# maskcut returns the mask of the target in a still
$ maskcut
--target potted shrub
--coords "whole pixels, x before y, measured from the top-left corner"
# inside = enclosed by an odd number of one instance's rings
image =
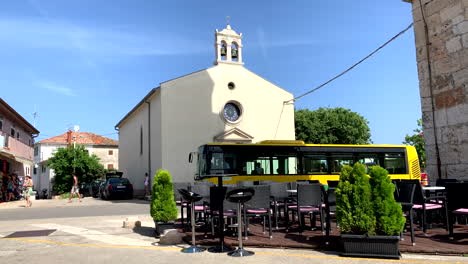
[[[162,234],[165,229],[174,229],[174,222],[177,218],[177,211],[176,204],[174,198],[174,194],[172,181],[170,173],[166,170],[158,170],[157,174],[155,175],[152,188],[151,207],[150,212],[153,219],[155,223],[156,230],[155,231],[156,236],[158,237]]]
[[[386,170],[377,166],[372,167],[369,172],[370,178],[366,175],[366,167],[360,163],[356,163],[353,167],[345,166],[342,170],[340,177],[340,181],[336,190],[336,215],[340,230],[343,244],[344,255],[349,256],[399,258],[400,254],[398,245],[399,241],[399,234],[403,229],[405,219],[400,205],[395,201],[393,196],[394,188]]]

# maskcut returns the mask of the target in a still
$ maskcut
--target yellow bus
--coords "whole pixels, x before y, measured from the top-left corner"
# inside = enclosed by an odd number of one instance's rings
[[[251,181],[256,182],[261,181],[292,182],[300,180],[317,180],[326,186],[328,180],[339,180],[340,169],[345,165],[352,165],[358,161],[368,167],[378,165],[386,169],[392,179],[420,179],[420,170],[417,153],[413,146],[397,145],[354,145],[306,144],[302,141],[291,141],[270,140],[257,143],[212,143],[199,146],[197,170],[194,180],[208,180],[216,184],[220,175],[226,175],[223,179],[223,184],[234,184],[240,181]]]

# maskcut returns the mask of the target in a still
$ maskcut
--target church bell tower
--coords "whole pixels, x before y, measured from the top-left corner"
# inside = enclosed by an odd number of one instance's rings
[[[242,33],[238,34],[234,31],[228,23],[226,28],[219,32],[216,28],[215,35],[215,42],[216,60],[214,64],[216,65],[220,63],[234,64],[243,65],[242,56]]]

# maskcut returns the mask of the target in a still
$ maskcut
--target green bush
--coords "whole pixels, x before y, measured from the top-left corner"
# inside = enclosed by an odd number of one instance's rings
[[[394,191],[395,187],[388,175],[388,172],[384,169],[378,166],[373,166],[370,170],[369,174],[370,176],[370,183],[372,191],[372,198],[376,223],[376,233],[380,235],[398,235],[403,230],[406,220],[403,214],[401,205],[394,200]]]
[[[154,178],[152,189],[152,199],[150,212],[153,219],[157,222],[169,222],[177,219],[177,211],[176,204],[174,200],[174,196],[173,187],[172,181],[170,173],[166,170],[158,170],[158,171]]]
[[[375,234],[375,229],[376,223],[373,211],[373,204],[371,198],[371,188],[369,183],[369,179],[366,175],[366,167],[360,163],[356,163],[353,167],[348,166],[344,166],[340,175],[340,181],[336,190],[336,215],[340,230],[341,233],[356,234],[367,234],[371,235]]]

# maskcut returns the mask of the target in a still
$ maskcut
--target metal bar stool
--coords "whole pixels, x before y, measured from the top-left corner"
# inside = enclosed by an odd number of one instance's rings
[[[243,247],[242,238],[242,207],[245,202],[250,200],[254,196],[255,192],[253,188],[242,188],[238,189],[231,190],[226,194],[226,198],[229,202],[238,203],[237,217],[238,221],[238,235],[239,247],[234,251],[227,254],[233,257],[238,257],[251,256],[255,254],[254,252],[245,250]]]
[[[195,237],[195,229],[196,225],[195,216],[195,202],[200,201],[203,197],[200,195],[196,193],[183,189],[178,189],[179,192],[186,201],[190,202],[191,206],[191,214],[192,236],[192,245],[188,248],[187,248],[180,250],[184,253],[194,253],[201,252],[205,250],[204,248],[198,247],[196,246]]]

